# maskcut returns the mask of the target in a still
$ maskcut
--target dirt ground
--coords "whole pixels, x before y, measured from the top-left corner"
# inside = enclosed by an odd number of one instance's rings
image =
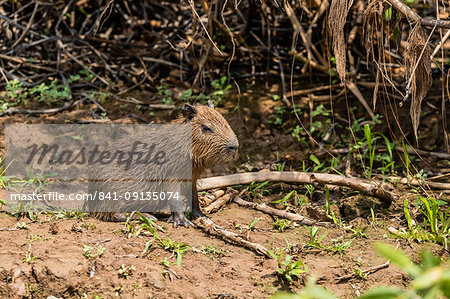
[[[429,248],[434,253],[447,259],[449,255],[442,246],[395,239],[384,228],[391,226],[398,228],[405,225],[402,211],[403,199],[395,203],[388,209],[383,209],[375,199],[359,195],[344,196],[332,199],[337,213],[349,224],[365,227],[364,236],[355,237],[353,233],[336,227],[319,227],[318,236],[326,235],[321,243],[329,245],[333,240],[352,241],[351,246],[341,254],[306,247],[310,237],[309,229],[301,225],[292,225],[283,233],[273,227],[273,220],[270,216],[257,211],[240,207],[233,203],[208,216],[217,224],[269,249],[290,248],[289,254],[296,260],[301,259],[308,268],[308,272],[300,279],[289,284],[281,280],[276,274],[277,262],[237,245],[231,244],[208,234],[195,227],[182,227],[174,228],[163,220],[155,222],[164,228],[164,232],[158,232],[160,237],[186,243],[191,247],[182,258],[181,267],[176,264],[177,256],[152,242],[147,254],[143,254],[147,241],[154,238],[144,234],[128,236],[124,229],[124,224],[103,222],[89,217],[83,219],[55,218],[50,215],[40,215],[37,223],[25,218],[19,219],[0,211],[0,298],[45,298],[52,296],[59,298],[109,298],[118,296],[124,298],[265,298],[280,290],[299,291],[309,277],[315,277],[318,283],[342,298],[349,298],[357,296],[374,286],[387,284],[405,287],[410,283],[408,277],[393,265],[370,274],[366,278],[356,277],[338,282],[338,277],[355,272],[354,268],[365,269],[383,264],[387,261],[379,256],[372,247],[375,242],[386,242],[402,249],[416,262],[422,249]],[[251,122],[247,122],[259,144],[264,144],[263,149],[254,154],[257,144],[249,138],[241,140],[241,158],[233,165],[221,165],[208,172],[207,176],[224,174],[242,170],[251,156],[251,166],[257,170],[269,165],[274,157],[274,143],[281,154],[290,152],[294,157],[291,161],[304,159],[291,137],[273,133],[264,127],[252,127]],[[1,123],[58,123],[92,118],[85,106],[81,108],[51,116],[46,115],[39,117],[21,115],[4,117]],[[105,105],[115,123],[139,123],[139,117],[147,121],[164,122],[169,119],[169,112],[162,112],[150,117],[143,112]],[[270,187],[273,193],[260,199],[262,203],[282,198],[281,193],[294,187],[284,184],[275,184]],[[99,245],[105,248],[102,256],[88,258],[85,253],[85,246],[92,246],[94,255]],[[233,128],[243,129],[242,121],[235,114],[230,121]],[[323,200],[312,199],[311,206],[323,209]],[[212,248],[221,252],[207,253],[198,252],[205,248]],[[303,215],[314,217],[311,209],[304,209]],[[247,227],[257,218],[261,218],[250,231]],[[375,220],[370,217],[370,208],[374,208]],[[26,222],[24,227],[16,224]]]
[[[193,247],[211,246],[224,252],[219,255],[207,255],[189,250],[182,259],[181,268],[176,267],[176,256],[153,244],[148,255],[141,255],[150,237],[129,237],[122,231],[124,224],[103,222],[89,218],[84,220],[63,220],[28,224],[28,229],[4,230],[16,227],[17,219],[2,213],[0,219],[2,245],[0,249],[0,294],[2,298],[46,298],[51,295],[59,298],[94,297],[109,298],[114,296],[144,298],[148,297],[161,298],[231,298],[266,297],[280,289],[296,291],[301,289],[301,280],[288,286],[278,279],[276,274],[277,264],[275,260],[264,258],[253,252],[212,237],[195,228],[174,228],[170,225],[165,225],[165,233],[160,233],[160,237],[169,237],[173,240],[183,242]],[[327,234],[324,240],[325,244],[331,243],[331,239],[341,237],[345,240],[352,240],[352,246],[342,255],[329,253],[318,250],[306,250],[301,248],[309,239],[309,230],[305,227],[293,227],[282,233],[273,229],[272,220],[269,216],[231,204],[221,211],[211,216],[213,221],[231,231],[241,232],[235,228],[238,223],[246,227],[256,218],[261,218],[255,226],[255,230],[248,233],[243,231],[250,241],[257,242],[269,248],[286,248],[286,242],[290,242],[295,257],[301,259],[308,268],[308,274],[317,278],[319,283],[343,298],[355,297],[375,285],[390,284],[405,287],[408,283],[408,277],[392,265],[369,275],[366,279],[356,278],[338,283],[336,278],[353,272],[354,267],[365,269],[387,262],[373,251],[373,242],[381,241],[397,245],[416,260],[423,247],[431,248],[437,254],[447,257],[440,246],[409,243],[388,238],[383,227],[369,227],[365,234],[368,238],[353,239],[351,234],[335,229],[319,228],[319,235]],[[85,244],[95,249],[100,245],[106,248],[102,256],[94,260],[88,259],[83,255]],[[122,265],[136,267],[128,277],[120,277],[118,273]],[[36,257],[30,264],[23,261],[31,245],[31,256]],[[172,263],[170,273],[160,262],[166,258]],[[157,221],[160,226],[166,223]]]

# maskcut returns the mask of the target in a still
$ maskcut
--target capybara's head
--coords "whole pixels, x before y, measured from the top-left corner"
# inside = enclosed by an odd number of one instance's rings
[[[194,163],[198,168],[208,167],[218,162],[226,162],[236,160],[239,144],[235,134],[228,123],[220,113],[215,110],[211,100],[208,106],[198,105],[193,105],[185,104],[182,110],[182,114],[183,122],[192,125],[192,152]]]

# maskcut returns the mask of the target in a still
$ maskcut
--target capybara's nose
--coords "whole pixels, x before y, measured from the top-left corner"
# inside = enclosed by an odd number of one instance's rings
[[[231,151],[229,152],[237,151],[238,147],[238,144],[236,140],[233,139],[229,141],[227,146],[227,150]]]

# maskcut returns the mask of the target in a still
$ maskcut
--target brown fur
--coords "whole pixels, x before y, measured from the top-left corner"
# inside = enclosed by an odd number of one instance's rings
[[[216,111],[210,103],[210,107],[199,105],[192,106],[188,105],[184,106],[182,115],[170,123],[177,124],[190,124],[192,127],[192,147],[191,151],[192,165],[192,199],[193,217],[196,218],[202,215],[198,208],[198,200],[196,187],[196,183],[205,170],[218,162],[226,162],[234,160],[237,156],[238,141],[234,133],[228,123],[219,112]],[[113,165],[107,165],[107,167],[93,167],[91,171],[91,178],[101,182],[89,183],[89,194],[98,191],[108,191],[103,182],[108,181],[107,177],[111,177],[111,173],[115,177],[121,177],[124,175],[122,169]],[[151,179],[160,168],[149,168],[144,165],[139,165],[134,169],[129,170],[131,174],[136,174],[136,178],[143,181],[136,183],[136,190],[142,187],[146,179]],[[92,214],[101,220],[110,221],[118,221],[113,212],[96,212]],[[128,148],[131,140],[127,140],[122,143],[117,145],[118,148]],[[96,210],[103,210],[97,206],[104,203],[96,201],[88,204],[96,205]],[[159,135],[164,136],[164,134],[174,134],[172,130]],[[139,136],[144,142],[147,136]],[[166,149],[170,156],[170,148]],[[163,140],[158,142],[165,144]],[[167,145],[169,148],[174,145]]]
[[[228,123],[219,112],[212,108],[201,105],[197,105],[195,106],[197,113],[192,120],[188,120],[182,115],[170,123],[177,124],[189,123],[192,127],[192,159],[193,163],[192,170],[193,183],[197,181],[207,168],[209,168],[219,162],[227,162],[232,161],[237,157],[237,152],[230,154],[224,148],[230,139],[234,139],[238,147],[238,141],[233,131]],[[212,134],[205,134],[202,130],[202,125],[205,125],[210,128],[213,132]]]

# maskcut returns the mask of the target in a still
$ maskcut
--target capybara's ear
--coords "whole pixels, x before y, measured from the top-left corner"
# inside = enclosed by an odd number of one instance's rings
[[[191,105],[186,103],[183,108],[182,111],[183,116],[188,120],[190,120],[195,116],[197,112],[195,107]]]
[[[214,105],[212,101],[210,100],[208,100],[208,104],[209,108],[214,109]]]

